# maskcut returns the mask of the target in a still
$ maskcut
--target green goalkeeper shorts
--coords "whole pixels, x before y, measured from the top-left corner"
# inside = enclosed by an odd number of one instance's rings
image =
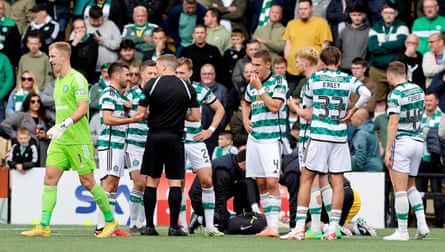
[[[50,145],[49,145],[46,163],[46,166],[56,167],[64,171],[71,169],[78,172],[79,175],[82,175],[90,173],[94,171],[96,167],[94,159],[94,154],[93,149],[91,144],[63,145],[55,141],[51,141]]]

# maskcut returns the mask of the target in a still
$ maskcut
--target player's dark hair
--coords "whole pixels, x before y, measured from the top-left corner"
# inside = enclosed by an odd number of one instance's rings
[[[278,56],[274,59],[273,64],[273,65],[280,64],[287,64],[287,62],[285,58],[281,56]]]
[[[269,51],[265,50],[262,50],[255,52],[253,56],[255,58],[260,58],[266,63],[271,63],[271,57]]]
[[[430,95],[434,95],[435,98],[438,99],[438,94],[437,93],[430,90],[426,90],[425,92],[425,96]]]
[[[331,46],[328,46],[321,51],[320,55],[320,59],[324,64],[329,65],[338,65],[339,62],[341,58],[341,53],[339,49],[335,47]]]
[[[29,32],[27,37],[26,40],[29,41],[27,40],[31,38],[38,39],[40,43],[42,42],[41,35],[37,32],[39,31],[33,31]]]
[[[311,5],[309,6],[313,6],[312,0],[299,0],[298,3],[298,4],[302,3],[307,2]]]
[[[116,62],[114,63],[112,63],[108,69],[108,73],[110,77],[111,77],[114,73],[122,71],[123,68],[129,69],[129,66],[125,64]]]

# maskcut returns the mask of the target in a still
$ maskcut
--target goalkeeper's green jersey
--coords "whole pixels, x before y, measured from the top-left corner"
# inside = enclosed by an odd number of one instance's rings
[[[56,110],[56,124],[62,123],[67,118],[71,116],[78,107],[77,103],[83,101],[88,102],[88,82],[82,74],[72,68],[65,77],[58,77],[55,81],[54,94],[53,94]],[[66,145],[81,144],[91,144],[92,140],[87,115],[86,115],[67,129],[59,140],[55,140],[60,144]]]

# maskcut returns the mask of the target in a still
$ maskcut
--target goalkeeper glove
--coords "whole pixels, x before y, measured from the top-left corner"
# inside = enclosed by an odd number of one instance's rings
[[[54,140],[56,140],[60,139],[65,130],[74,123],[72,119],[69,117],[62,122],[62,123],[54,125],[47,133],[48,137]]]

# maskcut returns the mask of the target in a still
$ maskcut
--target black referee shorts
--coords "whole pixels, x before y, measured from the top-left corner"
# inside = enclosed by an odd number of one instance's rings
[[[185,171],[184,142],[182,141],[182,137],[177,134],[168,132],[149,133],[146,146],[144,153],[141,171],[142,174],[147,175],[153,178],[160,178],[165,167],[166,178],[171,179],[184,179]]]

